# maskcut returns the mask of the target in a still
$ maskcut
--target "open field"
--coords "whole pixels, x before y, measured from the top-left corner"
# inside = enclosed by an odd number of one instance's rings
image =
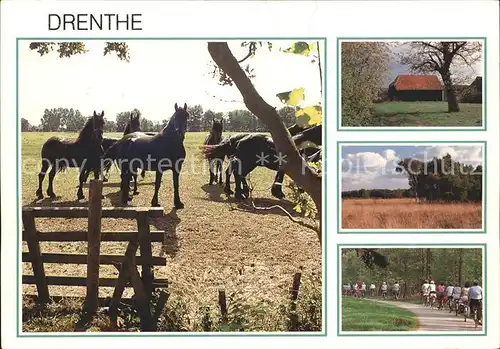
[[[375,120],[371,126],[395,126],[400,127],[419,126],[462,127],[460,126],[478,127],[482,127],[482,104],[478,104],[460,103],[460,112],[454,113],[447,113],[448,107],[447,102],[402,102],[385,102],[375,104]]]
[[[418,322],[415,314],[407,310],[391,304],[375,302],[367,299],[357,299],[353,297],[342,296],[342,331],[410,331],[416,329]]]
[[[169,234],[163,244],[153,244],[153,255],[167,257],[167,266],[154,268],[155,278],[168,278],[170,295],[166,309],[178,308],[177,319],[184,326],[182,330],[199,331],[201,322],[200,308],[208,306],[212,314],[218,314],[217,293],[218,287],[224,287],[228,295],[234,294],[230,312],[241,306],[254,315],[246,315],[244,330],[282,331],[285,321],[284,315],[277,310],[288,301],[293,274],[301,269],[306,292],[308,279],[316,279],[310,285],[321,297],[321,248],[315,231],[309,230],[293,222],[279,210],[260,212],[255,211],[248,202],[239,202],[226,198],[220,186],[208,186],[208,164],[200,155],[199,147],[207,133],[187,133],[185,141],[187,156],[180,178],[180,196],[185,205],[183,210],[173,210],[173,193],[171,172],[164,174],[159,196],[160,203],[165,209],[165,218],[151,220],[151,230],[165,230]],[[53,202],[47,199],[40,203],[34,203],[40,167],[40,152],[43,141],[55,134],[43,133],[23,133],[21,149],[22,183],[21,204],[37,206],[86,206],[76,201],[78,174],[76,168],[57,174],[54,181],[54,192],[61,197]],[[256,205],[267,206],[278,203],[290,211],[294,205],[285,199],[280,201],[271,196],[270,189],[275,173],[267,169],[259,168],[248,176],[254,187],[253,195]],[[86,219],[37,219],[38,231],[86,230],[87,225]],[[154,173],[147,172],[145,179],[139,181],[139,193],[132,202],[132,206],[149,206],[154,189]],[[104,184],[103,206],[116,206],[119,198],[119,175],[116,168],[112,167],[109,182]],[[41,242],[41,252],[87,253],[87,243],[71,243]],[[86,265],[45,264],[46,275],[82,276],[86,275]],[[102,231],[137,230],[133,220],[103,219]],[[85,296],[85,288],[49,286],[51,295],[72,296]],[[103,242],[100,249],[102,254],[124,254],[127,243]],[[112,266],[101,266],[100,277],[117,277],[118,271]],[[37,294],[34,286],[23,285],[23,294]],[[100,296],[110,296],[113,288],[100,288]],[[31,265],[23,262],[23,274],[32,274]],[[25,330],[40,330],[41,326],[28,326]],[[124,296],[131,297],[133,289],[126,289]],[[48,175],[43,186],[45,197],[48,183]],[[62,134],[63,137],[74,137],[74,134]],[[88,190],[86,186],[83,192],[88,199]],[[120,133],[104,135],[118,137]],[[27,246],[23,242],[23,252],[27,251]],[[32,306],[26,301],[25,310]]]
[[[482,207],[481,203],[416,203],[414,199],[408,198],[402,199],[342,199],[342,229],[396,229],[400,228],[405,229],[480,229],[482,224]]]

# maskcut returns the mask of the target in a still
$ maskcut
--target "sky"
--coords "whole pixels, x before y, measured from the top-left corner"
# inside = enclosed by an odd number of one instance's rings
[[[391,52],[390,59],[388,67],[389,71],[389,75],[384,82],[384,86],[392,82],[398,75],[405,74],[414,74],[408,68],[408,67],[399,63],[397,55],[399,53],[404,52],[409,49],[400,43],[403,42],[391,42]],[[460,73],[468,78],[468,83],[470,83],[474,80],[476,76],[483,76],[483,62],[479,61],[472,65],[472,68],[466,66],[462,66],[457,70],[461,72]]]
[[[410,157],[416,159],[430,161],[434,156],[441,157],[450,154],[452,159],[461,163],[468,164],[475,166],[482,164],[482,146],[478,145],[463,145],[457,146],[449,145],[427,146],[353,146],[343,145],[341,150],[342,164],[342,191],[365,189],[405,189],[409,188],[407,177],[405,175],[395,172],[396,165],[400,158]]]
[[[205,111],[210,108],[218,113],[246,107],[236,86],[219,86],[212,76],[212,61],[207,49],[207,43],[202,41],[129,41],[131,62],[121,62],[114,53],[103,57],[104,41],[84,41],[89,52],[69,58],[59,58],[57,51],[41,57],[37,52],[29,50],[29,42],[20,40],[19,55],[19,115],[35,125],[39,124],[45,109],[61,107],[79,109],[83,115],[90,115],[95,111],[104,110],[106,119],[115,120],[117,113],[138,108],[146,119],[162,121],[169,118],[174,112],[174,104],[202,105]],[[305,104],[316,104],[321,101],[319,70],[317,63],[310,63],[313,58],[280,52],[278,48],[287,49],[293,41],[273,41],[273,49],[270,53],[266,47],[259,48],[255,56],[248,60],[257,75],[253,82],[257,90],[268,103],[276,107],[283,106],[275,94],[301,87],[305,89]],[[243,58],[248,51],[240,46],[241,42],[233,41],[228,43],[237,60]],[[320,50],[322,57],[324,51],[321,42]]]

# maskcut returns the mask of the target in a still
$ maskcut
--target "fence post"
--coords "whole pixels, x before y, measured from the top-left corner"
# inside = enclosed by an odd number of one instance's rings
[[[296,312],[296,308],[298,296],[300,285],[301,278],[301,274],[302,273],[298,272],[294,274],[293,282],[291,292],[291,312],[290,316],[291,330],[294,331],[297,329],[298,317]]]
[[[142,210],[137,212],[137,222],[139,239],[140,253],[142,260],[142,279],[144,286],[145,292],[148,299],[151,299],[152,294],[153,290],[152,257],[152,251],[150,231],[148,219],[148,210]]]
[[[28,209],[23,209],[22,214],[22,218],[28,247],[31,257],[31,261],[34,277],[35,276],[38,295],[38,300],[41,304],[49,302],[49,292],[43,264],[41,257],[40,245],[36,235],[36,228],[34,216],[32,211]]]
[[[218,292],[218,301],[220,308],[222,320],[222,323],[225,324],[227,323],[227,304],[225,290],[223,289],[219,289]]]
[[[101,227],[102,205],[102,182],[99,180],[91,180],[89,184],[89,199],[88,230],[88,242],[87,265],[87,283],[86,306],[86,311],[90,314],[97,312],[98,304],[99,276],[100,256]]]

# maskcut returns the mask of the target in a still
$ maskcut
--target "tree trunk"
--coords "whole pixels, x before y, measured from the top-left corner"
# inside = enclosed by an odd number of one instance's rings
[[[297,149],[275,108],[268,104],[264,100],[255,89],[251,81],[246,74],[241,68],[236,59],[230,50],[226,42],[208,42],[208,51],[215,62],[233,81],[242,95],[246,106],[250,111],[268,126],[277,150],[286,156],[286,162],[283,168],[286,174],[310,195],[316,206],[320,219],[320,229],[317,234],[321,244],[322,191],[322,178],[313,170],[306,163],[299,154]]]
[[[432,249],[428,248],[426,250],[426,278],[429,279],[430,279],[432,274],[431,265],[431,250]]]
[[[458,281],[461,286],[462,284],[462,278],[463,260],[463,253],[464,249],[460,248],[458,252],[459,252],[458,270]]]
[[[422,281],[426,279],[426,266],[425,257],[425,253],[424,249],[420,249],[421,255],[421,277]]]
[[[446,96],[448,104],[448,112],[459,112],[460,110],[454,89],[453,88],[451,76],[450,72],[449,71],[442,74],[442,75]]]

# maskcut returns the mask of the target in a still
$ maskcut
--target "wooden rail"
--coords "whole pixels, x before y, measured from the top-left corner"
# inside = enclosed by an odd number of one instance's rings
[[[152,316],[149,306],[152,293],[155,288],[163,288],[167,286],[167,280],[154,278],[152,270],[153,266],[166,266],[166,258],[152,255],[152,242],[164,242],[165,232],[161,231],[150,232],[148,219],[162,217],[164,213],[163,208],[114,208],[102,207],[102,181],[92,180],[89,185],[89,207],[25,207],[22,211],[24,229],[22,234],[23,240],[27,242],[29,252],[22,253],[22,261],[31,263],[34,275],[22,275],[22,284],[36,284],[39,303],[49,303],[49,285],[86,286],[86,312],[93,315],[99,306],[98,291],[99,287],[114,287],[115,289],[109,313],[114,317],[125,287],[134,287],[135,301],[139,309],[142,330],[155,331],[159,308]],[[35,218],[86,218],[88,222],[88,231],[37,232]],[[88,241],[88,254],[43,253],[40,248],[40,241],[57,241],[61,242]],[[87,277],[63,276],[45,276],[44,263],[87,264]],[[137,223],[137,231],[125,231],[101,232],[101,218],[114,218],[135,219]],[[101,242],[117,242],[121,241],[129,242],[125,255],[100,255]],[[119,278],[99,278],[99,265],[113,265],[120,270]],[[163,293],[158,306],[164,306],[169,295]],[[142,265],[142,276],[138,273],[137,264]],[[140,256],[135,255],[140,247]]]

